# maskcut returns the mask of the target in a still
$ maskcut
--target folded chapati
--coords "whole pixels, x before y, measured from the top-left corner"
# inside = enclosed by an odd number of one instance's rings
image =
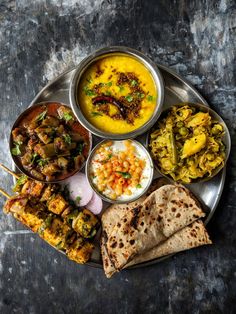
[[[101,239],[101,252],[103,263],[104,270],[107,277],[109,278],[117,271],[111,261],[107,252],[106,244],[110,233],[113,229],[117,221],[119,221],[122,217],[126,215],[127,211],[127,209],[131,210],[135,208],[145,201],[146,197],[143,197],[138,200],[128,204],[115,204],[109,207],[104,213],[102,217],[102,230],[103,228]]]
[[[177,232],[165,241],[154,247],[145,253],[136,256],[127,264],[126,264],[125,268],[148,261],[165,256],[171,254],[177,253],[183,251],[200,246],[210,244],[212,243],[202,221],[198,220],[186,227]],[[111,262],[107,253],[105,249],[103,256],[104,271],[108,279],[113,275],[117,271]],[[102,250],[106,248],[102,245]]]
[[[169,238],[164,242],[146,252],[141,255],[137,255],[125,266],[127,267],[154,259],[171,254],[179,252],[186,250],[203,245],[210,244],[212,243],[202,221],[198,220],[186,227],[177,232]]]
[[[107,277],[111,276],[114,272],[123,268],[136,257],[141,256],[169,238],[178,231],[205,215],[199,206],[198,202],[194,199],[188,190],[182,186],[171,185],[167,184],[155,191],[145,199],[145,197],[137,201],[127,205],[113,205],[105,212],[102,218],[103,232],[101,240],[102,255],[104,267]],[[158,252],[152,252],[148,259],[156,258],[155,254],[161,254]]]

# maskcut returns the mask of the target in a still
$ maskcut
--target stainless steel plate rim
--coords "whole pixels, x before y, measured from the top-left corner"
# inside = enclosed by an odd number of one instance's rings
[[[48,92],[52,90],[55,84],[60,83],[60,85],[66,85],[65,93],[69,94],[69,85],[68,81],[71,77],[75,71],[76,67],[74,67],[67,70],[48,83],[34,98],[29,106],[31,106],[38,102],[43,98],[44,100],[48,99],[47,96]],[[162,72],[163,77],[165,82],[165,75],[169,76],[177,82],[179,82],[185,86],[190,89],[193,94],[196,95],[199,101],[207,106],[209,106],[206,101],[192,85],[189,81],[182,77],[171,69],[161,64],[156,64]],[[207,217],[205,221],[205,226],[209,222],[213,215],[216,209],[223,191],[225,181],[226,173],[226,168],[225,166],[217,176],[220,177],[219,182],[217,185],[218,189],[218,193],[214,197],[214,201],[210,209],[211,210]],[[161,262],[172,255],[168,255],[168,256],[151,260],[131,267],[133,268],[138,268],[143,267]],[[99,262],[93,260],[85,264],[91,267],[98,268],[103,268],[101,261]],[[14,170],[19,170],[15,166],[14,162],[13,165]],[[48,98],[53,101],[57,99]],[[68,98],[68,106],[69,104],[69,96]]]

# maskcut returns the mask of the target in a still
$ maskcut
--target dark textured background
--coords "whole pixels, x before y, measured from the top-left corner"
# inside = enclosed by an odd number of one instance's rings
[[[155,61],[170,67],[191,81],[213,107],[225,120],[230,128],[233,144],[223,196],[212,220],[209,225],[209,231],[215,245],[181,253],[157,265],[123,272],[108,281],[102,271],[84,266],[79,266],[69,261],[27,230],[10,216],[0,214],[0,313],[171,313],[236,313],[236,294],[236,164],[235,137],[236,119],[235,90],[236,5],[234,0],[210,1],[183,1],[163,0],[159,1],[123,0],[118,1],[110,0],[38,0],[30,1],[24,0],[10,1],[0,0],[0,161],[11,168],[11,160],[8,150],[8,139],[11,126],[17,115],[27,107],[38,91],[49,81],[65,70],[76,64],[89,53],[100,47],[111,45],[126,45],[141,50]],[[9,191],[13,181],[8,174],[0,172],[1,186]],[[1,208],[4,201],[1,197]]]

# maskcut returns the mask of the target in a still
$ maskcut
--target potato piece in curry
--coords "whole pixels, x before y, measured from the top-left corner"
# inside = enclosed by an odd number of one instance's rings
[[[225,151],[225,146],[222,140],[224,133],[223,126],[218,122],[213,120],[208,112],[203,112],[190,105],[186,104],[181,106],[173,106],[166,116],[153,128],[150,135],[149,144],[152,156],[163,174],[170,175],[176,181],[186,183],[190,183],[199,178],[210,177],[215,169],[224,165],[226,156]]]

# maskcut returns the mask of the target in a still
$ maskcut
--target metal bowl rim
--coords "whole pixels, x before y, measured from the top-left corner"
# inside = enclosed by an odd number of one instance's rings
[[[75,115],[83,126],[96,136],[106,139],[112,139],[117,140],[130,139],[142,134],[148,131],[148,129],[154,125],[160,115],[162,111],[164,99],[164,81],[161,73],[157,66],[151,59],[141,52],[131,48],[123,46],[112,46],[100,49],[94,52],[82,60],[76,68],[74,73],[71,79],[69,90],[69,94],[70,104],[73,111]],[[136,130],[127,133],[121,134],[111,133],[100,130],[92,125],[84,116],[80,107],[77,103],[75,94],[76,94],[78,83],[80,77],[90,64],[91,65],[94,61],[110,54],[126,54],[134,58],[135,58],[147,68],[152,76],[156,86],[158,96],[156,102],[156,106],[153,114],[147,122]]]
[[[137,200],[145,194],[150,186],[153,180],[154,170],[154,166],[153,161],[150,154],[144,145],[136,140],[132,139],[128,139],[133,142],[143,150],[148,158],[150,165],[151,172],[148,183],[143,191],[138,195],[128,200],[122,200],[124,201],[118,200],[112,200],[109,198],[105,196],[96,189],[90,178],[89,173],[89,169],[91,161],[97,149],[104,143],[109,141],[109,139],[104,139],[95,146],[90,153],[86,163],[85,170],[86,178],[94,192],[105,201],[112,204],[123,204],[130,203]],[[122,140],[111,140],[116,142],[120,141],[124,141]]]
[[[216,117],[218,122],[224,125],[223,126],[225,131],[225,141],[223,141],[226,147],[226,156],[224,165],[218,167],[212,176],[197,179],[192,182],[188,183],[187,183],[180,181],[175,181],[173,178],[162,172],[154,161],[153,162],[155,169],[160,175],[170,180],[174,183],[181,183],[187,185],[189,185],[199,183],[206,182],[210,180],[216,176],[220,171],[226,167],[226,164],[230,154],[231,148],[231,139],[229,130],[225,122],[221,116],[214,110],[209,106],[208,105],[199,103],[198,103],[185,102],[174,105],[173,105],[163,111],[154,125],[159,122],[162,116],[166,114],[170,111],[172,107],[177,106],[181,107],[182,106],[187,105],[194,106],[198,108],[201,108],[209,112],[209,114],[213,113]],[[149,142],[150,134],[152,130],[151,129],[147,132],[145,145],[151,156],[152,156],[149,149]]]
[[[42,180],[37,179],[34,177],[28,172],[23,168],[20,162],[18,162],[17,158],[13,155],[11,151],[13,143],[12,136],[12,132],[17,125],[18,125],[21,120],[28,112],[32,111],[35,107],[46,106],[52,103],[56,103],[62,105],[71,109],[68,105],[62,102],[56,101],[45,101],[33,104],[25,109],[17,118],[13,124],[13,125],[10,132],[9,141],[9,147],[11,156],[14,163],[17,168],[25,175],[33,180],[35,180],[41,182],[50,184],[55,183],[59,183],[69,178],[74,175],[80,171],[85,167],[86,161],[86,159],[83,163],[80,169],[79,169],[74,172],[73,172],[66,177],[62,179],[50,181]],[[89,145],[88,158],[92,149],[93,140],[92,135],[90,131],[86,129],[88,131],[90,144]],[[77,122],[81,123],[79,122],[76,116]]]

